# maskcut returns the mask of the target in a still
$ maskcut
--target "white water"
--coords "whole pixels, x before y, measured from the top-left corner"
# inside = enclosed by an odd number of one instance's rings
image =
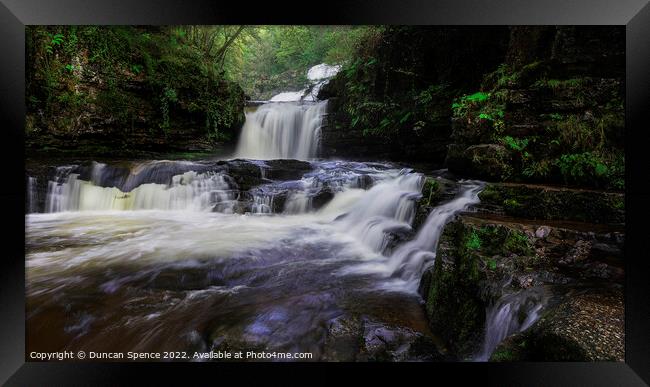
[[[484,185],[476,182],[465,182],[456,198],[433,209],[413,240],[399,246],[390,258],[389,267],[393,275],[397,275],[409,284],[410,288],[415,290],[425,269],[432,264],[435,257],[435,250],[445,225],[457,214],[468,209],[472,205],[480,202],[478,194]]]
[[[438,240],[445,224],[455,215],[478,201],[479,183],[463,182],[456,198],[434,209],[413,239],[396,247],[395,239],[409,234],[415,215],[416,201],[420,198],[424,177],[407,169],[376,168],[365,164],[329,161],[312,163],[314,170],[295,181],[278,181],[256,187],[249,191],[250,203],[245,211],[254,214],[282,213],[291,216],[313,213],[312,217],[303,219],[327,224],[343,240],[350,242],[363,251],[363,256],[371,259],[343,269],[341,274],[379,274],[385,278],[393,279],[393,290],[415,293],[423,272],[433,261]],[[168,174],[182,167],[187,168],[193,165],[164,162],[138,164],[128,175],[123,185],[128,187],[138,180],[141,184],[126,192],[114,187],[104,187],[98,184],[111,176],[111,171],[103,164],[93,163],[89,175],[91,181],[80,180],[78,173],[71,173],[73,166],[59,167],[55,180],[50,182],[44,212],[123,211],[153,210],[233,214],[241,193],[231,184],[232,178],[223,172],[207,171],[200,173],[190,171],[170,176],[168,184],[148,181],[162,181],[161,173],[165,169]],[[324,188],[333,192],[333,198],[315,213],[312,202]],[[284,204],[274,202],[281,197],[286,197]],[[371,185],[366,189],[359,188],[360,184]],[[220,218],[221,222],[229,222],[227,218]]]
[[[389,180],[375,185],[363,195],[363,199],[358,202],[340,221],[342,228],[346,229],[348,233],[355,236],[372,250],[378,253],[383,253],[389,241],[389,231],[394,230],[409,229],[415,215],[415,200],[419,198],[424,179],[422,175],[401,171],[400,175]]]
[[[444,227],[456,214],[468,209],[471,205],[479,202],[478,194],[483,187],[479,182],[461,182],[459,192],[455,198],[448,202],[437,207],[430,213],[414,239],[398,246],[392,254],[351,267],[344,268],[342,272],[347,274],[372,273],[379,274],[391,280],[381,288],[389,290],[416,293],[423,273],[434,261],[437,244]],[[399,178],[389,183],[397,188],[389,189],[378,196],[383,198],[392,196],[392,200],[388,200],[391,204],[376,207],[383,213],[394,211],[394,216],[382,217],[371,216],[350,229],[373,250],[381,252],[386,248],[390,237],[389,231],[409,230],[414,214],[413,200],[419,197],[419,190],[415,189],[415,181],[411,179],[411,174],[408,180],[413,191],[408,190],[409,185],[399,185]],[[363,208],[373,207],[372,202],[366,203],[364,198]]]
[[[233,193],[223,174],[209,172],[200,174],[192,171],[173,176],[170,184],[145,183],[140,185],[129,192],[124,192],[115,187],[103,187],[96,185],[91,181],[78,180],[79,175],[73,173],[68,175],[64,182],[49,181],[48,192],[45,206],[46,212],[81,211],[98,211],[166,210],[209,211],[218,203],[231,203],[233,199]],[[101,170],[93,169],[93,181],[99,181]],[[226,206],[222,212],[231,212],[232,206]]]
[[[320,89],[333,77],[339,72],[342,66],[340,65],[330,65],[324,63],[311,67],[307,72],[307,77],[310,82],[310,86],[298,91],[291,91],[279,93],[270,99],[271,102],[310,101],[316,101]]]
[[[319,64],[309,69],[306,75],[312,85],[302,90],[282,92],[271,98],[269,102],[260,106],[254,111],[246,113],[246,119],[234,157],[254,159],[296,159],[305,160],[317,157],[322,120],[322,116],[326,113],[327,101],[317,101],[317,95],[321,87],[327,83],[341,69],[340,65]]]
[[[340,244],[343,257],[365,260],[382,259],[381,253],[391,230],[400,227],[409,229],[414,215],[414,200],[419,197],[422,183],[422,175],[399,169],[378,169],[358,163],[323,162],[312,172],[290,187],[297,187],[286,202],[283,215],[266,216],[238,215],[231,211],[211,212],[216,203],[235,203],[225,174],[208,172],[199,174],[193,171],[173,176],[170,184],[144,183],[125,193],[114,187],[102,187],[80,179],[71,166],[60,167],[57,176],[61,183],[51,182],[46,201],[48,213],[27,215],[28,238],[40,240],[74,240],[78,238],[90,238],[93,242],[75,247],[35,252],[27,255],[32,274],[41,272],[49,278],[53,273],[83,264],[106,266],[136,260],[142,264],[206,257],[219,257],[261,246],[281,245],[286,237],[298,243]],[[310,212],[311,190],[324,184],[336,191],[333,199],[320,210]],[[274,195],[269,195],[253,202],[251,213],[270,213],[273,206]],[[376,183],[368,190],[356,188],[361,171]],[[95,163],[90,174],[95,182],[104,179],[104,165]]]
[[[313,103],[295,103],[291,102],[279,103],[269,103],[262,105],[255,111],[246,113],[246,119],[236,151],[236,157],[255,159],[294,159],[307,160],[317,156],[322,120],[322,116],[326,113],[327,101]]]
[[[474,360],[479,361],[487,361],[494,350],[504,339],[513,334],[526,330],[535,322],[540,318],[539,314],[543,307],[546,301],[543,288],[531,288],[517,293],[507,294],[502,297],[498,300],[486,310],[486,330],[483,345],[479,353]]]

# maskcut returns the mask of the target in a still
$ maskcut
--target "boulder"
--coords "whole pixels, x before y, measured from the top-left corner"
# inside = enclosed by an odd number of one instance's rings
[[[490,361],[624,361],[624,306],[622,289],[619,287],[600,289],[592,289],[586,292],[577,291],[568,296],[564,302],[547,309],[536,323],[527,330],[507,338],[497,347],[490,357]]]
[[[535,287],[548,287],[555,304],[562,306],[571,300],[572,289],[580,289],[587,298],[596,296],[604,288],[623,284],[623,232],[602,225],[576,224],[547,221],[528,221],[492,215],[468,214],[459,216],[446,226],[440,240],[434,265],[423,274],[419,290],[425,301],[425,307],[432,331],[441,337],[452,352],[465,359],[472,359],[482,346],[486,325],[487,310],[503,297]],[[592,313],[591,319],[597,319],[600,312],[597,308],[586,308],[584,313]]]

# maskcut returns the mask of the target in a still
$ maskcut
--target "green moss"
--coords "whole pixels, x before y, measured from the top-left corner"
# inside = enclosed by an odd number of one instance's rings
[[[438,181],[433,178],[427,177],[426,176],[422,191],[423,197],[422,205],[423,204],[427,206],[431,206],[436,200],[440,194],[440,185]]]
[[[517,210],[521,207],[521,205],[516,199],[512,198],[508,198],[503,201],[503,205],[506,210],[512,212],[516,211]]]
[[[479,296],[479,283],[485,277],[479,266],[480,260],[473,249],[471,240],[477,238],[477,234],[459,222],[455,222],[446,227],[443,237],[446,241],[452,243],[453,250],[443,253],[435,261],[432,274],[428,277],[428,292],[425,296],[427,313],[432,328],[448,341],[455,351],[462,355],[469,354],[479,342],[485,319],[485,305]],[[450,264],[444,262],[450,258],[454,261]]]
[[[515,230],[508,230],[507,235],[503,243],[503,252],[514,253],[521,255],[530,255],[534,253],[534,250],[531,242],[528,236],[522,232]]]
[[[472,231],[466,243],[466,248],[470,250],[476,250],[480,249],[481,245],[481,240],[477,233],[474,231]]]
[[[517,359],[512,351],[506,348],[502,348],[504,349],[496,349],[490,357],[490,361],[499,362],[505,362],[516,361]]]
[[[501,202],[501,193],[493,184],[488,184],[478,195],[480,200],[484,202],[494,203]]]
[[[507,215],[532,219],[569,220],[597,223],[623,223],[624,219],[622,211],[624,198],[623,194],[584,190],[554,190],[536,186],[516,185],[489,184],[479,196],[482,203],[501,206]],[[487,240],[482,235],[482,240]]]

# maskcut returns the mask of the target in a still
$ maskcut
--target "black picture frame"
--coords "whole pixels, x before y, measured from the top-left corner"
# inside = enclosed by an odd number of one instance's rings
[[[649,218],[650,187],[648,173],[650,164],[646,144],[650,144],[650,129],[647,116],[650,111],[650,6],[647,0],[548,0],[544,1],[498,0],[438,0],[426,2],[415,0],[333,0],[311,4],[297,1],[252,3],[231,1],[133,0],[0,0],[0,36],[2,40],[0,67],[0,115],[2,119],[1,150],[3,177],[0,187],[3,206],[4,239],[0,275],[0,382],[12,386],[39,385],[119,385],[134,381],[134,375],[140,375],[149,384],[169,384],[181,380],[187,385],[187,373],[211,383],[224,381],[224,373],[231,373],[237,384],[246,384],[253,378],[281,377],[285,381],[310,381],[295,376],[295,367],[307,372],[307,378],[346,381],[330,372],[345,370],[359,373],[366,381],[393,376],[402,379],[415,373],[424,380],[452,381],[455,385],[472,380],[483,385],[539,385],[640,386],[650,382],[650,301],[647,297],[650,279],[650,239],[645,234],[644,220]],[[25,302],[24,227],[24,189],[23,185],[25,102],[25,25],[32,24],[401,24],[482,25],[626,25],[626,214],[625,363],[479,363],[365,364],[279,364],[87,363],[41,363],[25,362]]]

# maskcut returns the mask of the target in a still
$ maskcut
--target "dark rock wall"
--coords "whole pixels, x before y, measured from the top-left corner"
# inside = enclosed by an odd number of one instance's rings
[[[624,118],[624,29],[619,27],[535,26],[531,27],[471,28],[402,27],[387,28],[379,38],[367,44],[357,61],[345,67],[321,92],[320,98],[330,98],[329,113],[322,131],[322,156],[390,159],[404,161],[417,161],[446,166],[456,174],[494,181],[521,181],[622,189],[624,184],[623,136]]]
[[[623,189],[624,183],[623,133],[624,129],[624,30],[616,27],[513,27],[508,50],[503,64],[495,71],[486,75],[480,88],[476,88],[474,94],[456,99],[453,112],[451,139],[446,159],[447,166],[453,172],[492,181],[521,181],[616,189]]]
[[[388,27],[376,41],[370,42],[356,62],[348,66],[322,89],[319,98],[330,98],[329,115],[323,128],[322,147],[324,156],[343,157],[379,158],[443,163],[450,134],[451,103],[455,95],[476,87],[480,82],[484,73],[494,70],[503,60],[508,40],[508,29],[504,27],[457,28],[441,27],[402,27]]]

